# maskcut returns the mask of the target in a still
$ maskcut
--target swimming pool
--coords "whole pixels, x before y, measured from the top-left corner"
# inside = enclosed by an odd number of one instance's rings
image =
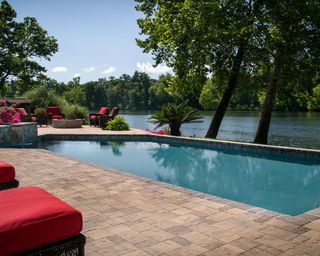
[[[38,148],[42,148],[71,157],[107,167],[111,167],[120,170],[164,182],[244,203],[294,216],[305,212],[320,206],[320,164],[317,159],[309,158],[301,158],[286,156],[276,157],[271,154],[261,154],[260,152],[240,150],[231,148],[217,148],[195,147],[176,143],[170,144],[161,142],[116,140],[94,141],[71,141],[45,140],[38,143]]]

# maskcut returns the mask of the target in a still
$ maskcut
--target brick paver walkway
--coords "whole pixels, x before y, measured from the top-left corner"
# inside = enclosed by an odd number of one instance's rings
[[[78,161],[38,149],[0,149],[0,159],[12,163],[16,168],[17,176],[22,186],[40,186],[79,209],[84,214],[84,228],[83,233],[87,236],[86,255],[124,255],[128,256],[161,255],[213,255],[217,256],[234,255],[248,256],[253,255],[269,256],[274,255],[290,256],[297,255],[320,255],[320,210],[315,210],[298,217],[291,217],[212,196],[199,193],[109,169]]]

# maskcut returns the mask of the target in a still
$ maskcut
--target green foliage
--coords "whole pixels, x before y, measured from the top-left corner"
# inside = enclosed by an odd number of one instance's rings
[[[37,118],[37,122],[40,126],[46,124],[47,124],[47,122],[48,118],[47,113],[45,108],[38,107],[40,108],[36,108],[34,112]]]
[[[64,104],[62,108],[64,114],[66,119],[86,119],[88,115],[88,112],[86,108],[75,104]]]
[[[129,124],[126,122],[125,118],[120,116],[116,116],[113,120],[108,121],[106,125],[107,130],[120,131],[125,130],[129,130],[130,128]]]
[[[35,59],[39,59],[43,58],[50,61],[50,57],[58,50],[57,40],[53,37],[48,35],[46,31],[40,26],[35,18],[31,17],[26,17],[20,22],[16,22],[16,13],[6,0],[0,2],[0,48],[1,52],[0,57],[0,90],[8,80],[14,78],[18,78],[24,81],[31,81],[36,77],[42,74],[46,69],[36,62]]]
[[[183,123],[194,123],[201,122],[200,119],[202,119],[198,111],[188,106],[186,102],[177,105],[173,103],[169,103],[164,105],[153,115],[149,119],[150,123],[156,124],[155,129],[165,125],[169,125],[170,129],[170,134],[176,136],[180,136],[181,132],[180,133],[180,128]]]
[[[207,110],[210,109],[216,109],[219,103],[220,97],[221,97],[219,92],[217,88],[214,84],[212,80],[213,79],[211,79],[207,81],[201,92],[199,102],[202,107]]]
[[[70,103],[75,104],[76,104],[84,106],[86,103],[86,95],[83,89],[80,85],[77,85],[70,88],[61,95]]]
[[[37,117],[43,117],[47,115],[46,109],[44,108],[38,107],[40,108],[36,108],[34,112]]]
[[[31,109],[34,109],[38,107],[41,107],[46,109],[49,105],[54,106],[59,105],[61,100],[61,99],[53,90],[49,90],[45,87],[43,86],[39,86],[41,87],[36,87],[33,89],[27,92],[23,95],[23,97],[29,100]]]

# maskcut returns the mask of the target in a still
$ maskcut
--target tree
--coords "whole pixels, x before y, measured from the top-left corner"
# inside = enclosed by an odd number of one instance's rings
[[[141,29],[141,33],[147,37],[143,40],[137,38],[137,44],[147,52],[151,52],[155,57],[156,65],[164,61],[170,66],[172,66],[180,82],[175,84],[179,93],[183,94],[192,92],[194,97],[199,98],[202,88],[210,73],[220,81],[224,81],[225,89],[206,136],[212,138],[216,137],[226,110],[238,83],[241,66],[244,62],[248,47],[252,51],[257,40],[250,40],[256,32],[257,25],[255,16],[259,14],[261,0],[239,1],[227,1],[217,0],[213,1],[197,0],[174,1],[170,0],[159,1],[155,0],[135,0],[139,3],[136,8],[144,14],[145,18],[138,19],[138,24]],[[186,83],[191,78],[192,84]]]
[[[170,129],[170,135],[177,136],[181,136],[180,128],[183,123],[194,123],[201,122],[202,117],[200,116],[198,111],[187,106],[187,101],[178,105],[173,103],[169,103],[164,105],[153,115],[149,118],[150,122],[156,124],[156,129],[164,125],[168,124]]]
[[[47,32],[40,26],[35,18],[31,17],[25,17],[22,22],[15,21],[16,17],[16,13],[6,0],[3,0],[0,4],[0,91],[7,81],[17,78],[24,80],[31,80],[45,71],[45,68],[36,62],[35,58],[39,59],[43,58],[50,61],[50,57],[58,50],[57,40],[53,37],[48,35]]]
[[[282,79],[287,81],[290,80],[290,76],[294,76],[294,70],[300,72],[304,64],[307,66],[305,69],[314,71],[314,75],[319,72],[319,42],[320,34],[319,19],[320,5],[319,1],[308,1],[275,0],[271,1],[265,1],[265,24],[267,24],[266,37],[266,45],[272,58],[272,69],[269,80],[267,93],[262,110],[258,128],[254,141],[256,143],[268,144],[268,135],[272,113],[276,100],[278,86]],[[285,74],[283,71],[291,70],[290,74]],[[313,63],[315,62],[318,64],[315,69]]]

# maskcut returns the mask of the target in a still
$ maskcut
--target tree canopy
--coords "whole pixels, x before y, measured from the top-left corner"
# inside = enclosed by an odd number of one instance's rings
[[[0,91],[7,82],[14,79],[20,79],[24,81],[30,81],[42,74],[46,70],[35,60],[43,58],[47,60],[58,50],[57,40],[53,37],[48,35],[46,30],[41,27],[35,18],[31,17],[25,17],[22,22],[16,21],[16,13],[6,0],[3,0],[0,4]]]
[[[271,116],[271,112],[278,104],[285,108],[291,105],[287,98],[288,91],[292,91],[290,97],[299,100],[293,105],[303,105],[312,108],[309,99],[317,90],[312,89],[318,85],[319,63],[319,1],[307,0],[303,1],[283,0],[278,1],[260,0],[237,1],[227,0],[187,0],[181,1],[165,0],[161,1],[153,0],[136,0],[137,4],[136,9],[145,15],[137,21],[143,37],[136,40],[138,44],[146,52],[151,52],[155,59],[155,65],[164,62],[171,66],[177,75],[171,84],[171,91],[175,90],[182,94],[191,95],[199,100],[203,106],[208,107],[215,105],[217,109],[206,136],[212,138],[216,137],[225,112],[233,101],[234,95],[244,95],[236,101],[243,99],[248,100],[254,104],[264,102],[258,133],[257,137],[265,137],[258,142],[266,143]],[[276,97],[279,91],[281,101],[277,102]]]

